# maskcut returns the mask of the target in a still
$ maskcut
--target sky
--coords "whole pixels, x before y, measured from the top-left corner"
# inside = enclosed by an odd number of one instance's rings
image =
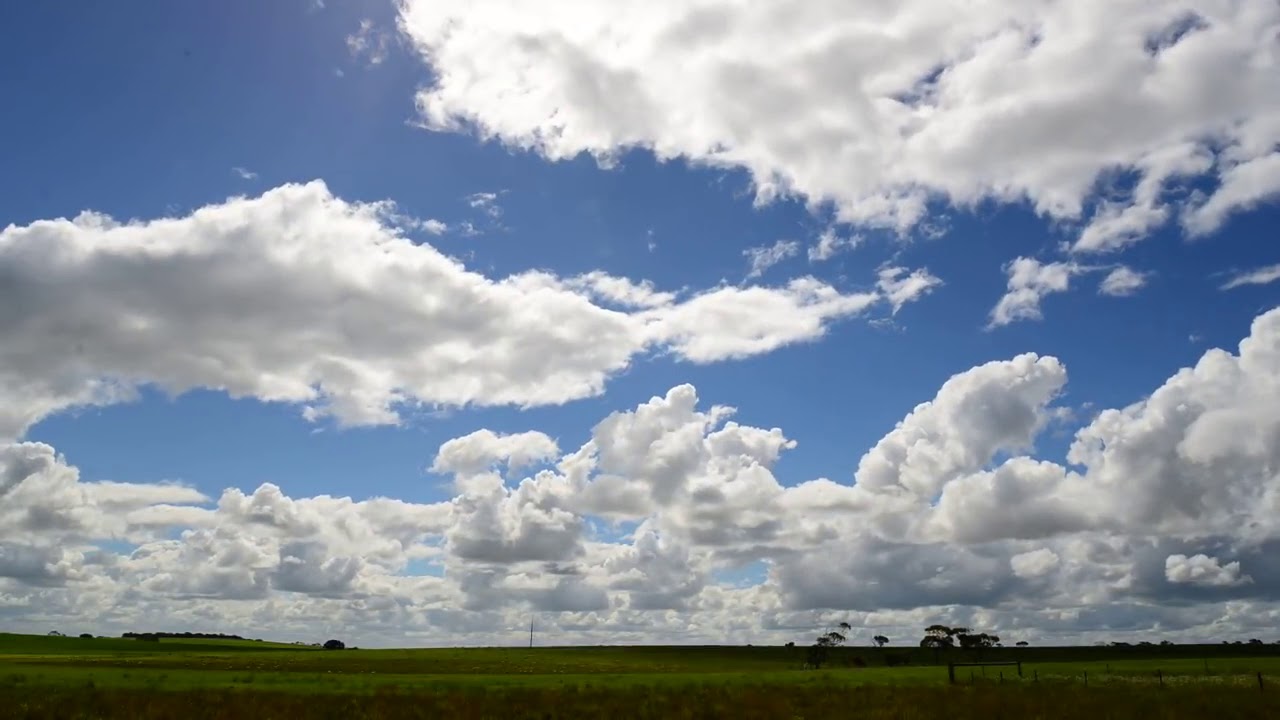
[[[523,643],[531,620],[548,644],[802,642],[834,622],[850,622],[853,642],[913,643],[936,621],[1038,643],[1244,639],[1275,631],[1280,615],[1280,7],[1270,0],[904,2],[387,0],[150,1],[125,5],[17,3],[0,8],[0,286],[0,630],[30,632],[212,631],[308,642],[336,636],[365,647]]]

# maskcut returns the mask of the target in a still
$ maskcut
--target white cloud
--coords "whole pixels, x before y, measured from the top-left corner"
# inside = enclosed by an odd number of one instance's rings
[[[828,260],[843,252],[855,249],[862,243],[862,237],[856,235],[843,237],[837,233],[835,229],[829,227],[820,234],[816,245],[811,246],[807,251],[807,255],[810,262],[819,262]]]
[[[1126,266],[1119,266],[1106,275],[1100,284],[1099,289],[1100,294],[1120,297],[1132,295],[1146,285],[1148,274],[1135,271]]]
[[[917,300],[943,284],[942,280],[932,274],[925,268],[910,271],[906,268],[894,266],[880,268],[878,274],[879,278],[877,286],[892,306],[895,315],[904,304]]]
[[[467,475],[483,472],[490,469],[499,463],[504,463],[514,472],[537,461],[551,459],[560,451],[554,440],[542,433],[534,431],[507,435],[497,434],[485,428],[466,436],[453,439],[442,445],[431,469],[436,472],[455,473]]]
[[[1240,575],[1240,562],[1221,564],[1218,559],[1201,554],[1189,557],[1182,554],[1175,554],[1167,557],[1165,565],[1165,575],[1167,580],[1172,583],[1212,586],[1229,586],[1251,582],[1250,577]]]
[[[1276,264],[1238,273],[1220,287],[1224,290],[1232,289],[1248,285],[1259,285],[1268,284],[1280,280],[1280,264]]]
[[[440,220],[429,218],[421,223],[421,228],[432,235],[441,235],[448,231],[448,225]]]
[[[560,160],[588,152],[607,163],[631,148],[646,148],[662,159],[686,158],[700,164],[743,169],[752,175],[759,201],[795,194],[817,208],[830,202],[840,222],[908,229],[924,220],[929,201],[940,199],[965,209],[983,201],[1028,202],[1040,213],[1081,227],[1077,251],[1120,249],[1178,215],[1192,235],[1212,231],[1227,215],[1272,197],[1280,186],[1280,88],[1273,80],[1280,9],[1273,1],[1154,3],[1141,0],[1029,3],[1010,0],[942,6],[923,0],[885,5],[821,0],[804,4],[719,0],[610,3],[412,0],[401,4],[399,26],[436,77],[416,98],[422,121],[431,130],[467,131]],[[1190,179],[1214,187],[1208,199],[1187,201],[1177,190]],[[1111,188],[1116,176],[1133,180]]]
[[[255,180],[258,178],[258,174],[245,168],[237,166],[232,168],[232,171],[235,175],[244,180]]]
[[[610,303],[629,308],[649,308],[665,306],[674,302],[678,296],[674,293],[657,291],[651,281],[636,282],[622,277],[615,277],[599,271],[594,271],[565,281],[565,285],[576,290],[587,293],[599,301]]]
[[[1253,207],[1263,202],[1280,196],[1280,150],[1269,154],[1248,159],[1233,165],[1222,173],[1220,186],[1203,202],[1188,209],[1183,221],[1189,232],[1195,235],[1206,235],[1217,230],[1230,214]],[[1280,121],[1273,119],[1273,124],[1280,125]]]
[[[371,19],[362,19],[356,32],[346,36],[346,44],[349,52],[353,58],[359,60],[363,59],[369,66],[376,66],[381,64],[387,59],[390,44],[393,38],[389,33],[376,27]]]
[[[564,642],[777,642],[801,637],[830,617],[913,642],[926,624],[941,621],[1047,641],[1083,642],[1155,632],[1174,639],[1215,641],[1256,635],[1280,618],[1280,444],[1280,308],[1259,316],[1235,353],[1215,349],[1128,407],[1105,410],[1076,433],[1064,464],[1031,456],[1037,439],[1059,414],[1053,406],[1068,378],[1058,359],[1027,354],[961,371],[909,413],[860,459],[852,484],[822,479],[783,485],[773,470],[796,442],[780,429],[738,424],[730,407],[706,404],[689,384],[605,417],[568,453],[540,431],[505,434],[482,430],[442,444],[435,470],[453,473],[453,497],[434,504],[382,498],[290,497],[274,485],[225,490],[215,502],[183,486],[90,481],[46,444],[0,445],[0,585],[7,628],[32,629],[76,623],[98,632],[137,629],[159,615],[178,628],[243,631],[287,640],[340,632],[364,645],[495,643],[526,628],[530,612],[539,613],[539,627]],[[717,580],[721,570],[758,567],[764,579],[746,584]],[[103,548],[107,540],[137,546],[126,553]],[[535,465],[532,474],[516,479],[520,465]]]
[[[691,292],[682,300],[641,283],[594,273],[564,281],[537,271],[494,280],[470,271],[427,244],[414,244],[400,234],[409,222],[388,203],[351,204],[333,196],[322,182],[281,186],[255,198],[234,198],[182,217],[124,223],[88,211],[72,219],[44,220],[0,230],[1,306],[15,310],[0,319],[0,437],[19,437],[27,426],[62,408],[128,401],[140,385],[153,384],[173,393],[208,387],[240,397],[305,405],[308,418],[330,415],[345,424],[397,423],[401,410],[419,405],[544,405],[595,395],[639,353],[656,350],[700,363],[742,357],[821,337],[836,320],[859,315],[881,299],[874,293],[844,294],[814,279],[798,279],[781,288],[725,288]],[[594,296],[625,307],[612,310],[592,302]]]
[[[1060,559],[1056,553],[1046,547],[1016,555],[1011,558],[1011,567],[1017,576],[1023,578],[1034,578],[1041,577],[1051,572],[1058,567]]]
[[[768,269],[781,262],[798,254],[801,245],[796,241],[786,240],[778,240],[771,246],[752,247],[744,250],[743,254],[749,261],[749,271],[746,277],[750,279],[759,277]]]
[[[951,480],[982,470],[998,452],[1027,449],[1049,419],[1048,406],[1066,383],[1066,370],[1056,358],[1027,353],[1008,361],[991,362],[951,377],[932,400],[920,404],[860,459],[856,475],[857,487],[878,492],[903,492],[918,498],[933,499]]]
[[[501,217],[503,213],[502,207],[496,202],[500,193],[490,192],[477,192],[466,197],[467,204],[471,208],[481,212],[495,220]]]
[[[1041,299],[1050,294],[1064,292],[1069,288],[1070,277],[1081,270],[1076,264],[1065,262],[1042,263],[1032,258],[1020,257],[1007,264],[1004,269],[1008,277],[1007,290],[990,313],[989,327],[997,327],[1024,320],[1037,320],[1042,317],[1040,307]]]
[[[671,307],[641,312],[647,320],[648,337],[669,347],[685,359],[702,363],[745,357],[771,351],[792,343],[815,340],[823,336],[833,320],[860,315],[882,298],[875,292],[845,294],[811,277],[794,279],[782,288],[770,289],[758,287],[725,287],[705,292]]]

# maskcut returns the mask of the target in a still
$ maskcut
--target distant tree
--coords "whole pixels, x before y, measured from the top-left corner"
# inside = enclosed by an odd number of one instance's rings
[[[1023,640],[1024,641],[1019,641],[1014,644],[1018,647],[1026,647],[1030,645],[1027,641]]]
[[[62,632],[56,630],[52,630],[48,632],[48,636],[53,637],[66,637]]]
[[[937,623],[926,628],[924,637],[921,642],[921,647],[931,647],[936,649],[946,647],[954,647],[955,643],[954,637],[958,629],[954,629]]]
[[[873,644],[880,649],[889,643],[889,638],[883,635],[875,635],[872,640]]]
[[[789,642],[785,643],[785,647],[789,648],[793,648],[796,646],[795,645],[794,641],[787,641]]]
[[[1253,638],[1248,641],[1248,644],[1253,645],[1261,645],[1264,643],[1259,639]]]
[[[83,633],[78,636],[82,639],[93,639],[94,636],[90,633]]]
[[[819,669],[828,659],[830,649],[841,645],[848,639],[844,634],[833,630],[818,636],[814,644],[810,646],[807,655],[807,665],[814,669]],[[841,623],[842,627],[848,628],[847,623]]]
[[[345,645],[342,641],[334,639],[330,639],[323,644],[323,648],[326,650],[340,650],[345,649]]]
[[[1159,644],[1162,646],[1171,646],[1175,644],[1171,641],[1166,639],[1167,640],[1162,640]]]

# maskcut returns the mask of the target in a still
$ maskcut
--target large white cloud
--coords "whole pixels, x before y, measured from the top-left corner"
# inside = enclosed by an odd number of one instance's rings
[[[333,196],[322,182],[282,186],[255,198],[234,198],[181,217],[124,223],[88,211],[73,219],[44,220],[0,230],[0,380],[0,438],[17,438],[34,422],[67,406],[120,402],[148,382],[175,393],[206,386],[238,396],[305,405],[308,418],[329,414],[344,424],[393,423],[404,404],[543,405],[599,394],[607,380],[643,352],[659,349],[698,363],[742,357],[822,336],[834,321],[863,313],[882,298],[876,291],[847,294],[811,278],[799,278],[782,287],[720,288],[678,296],[599,272],[563,279],[534,271],[494,281],[469,270],[427,244],[414,244],[395,224],[396,211],[387,203],[349,203]]]
[[[437,130],[466,130],[557,159],[585,152],[607,160],[631,147],[714,166],[743,168],[752,175],[760,200],[793,193],[813,204],[832,203],[842,221],[907,228],[919,222],[934,197],[965,207],[987,199],[1030,202],[1038,212],[1079,226],[1078,251],[1121,249],[1175,217],[1194,235],[1213,231],[1233,212],[1274,197],[1280,189],[1280,86],[1274,81],[1280,8],[1270,0],[1164,2],[1084,0],[866,3],[715,0],[633,0],[605,3],[438,0],[404,0],[399,25],[436,77],[416,98],[424,125]],[[1208,192],[1170,192],[1193,178]]]
[[[761,642],[794,639],[835,617],[910,642],[932,620],[981,627],[1008,636],[1076,641],[1156,631],[1192,640],[1257,636],[1280,615],[1280,314],[1280,308],[1259,316],[1236,353],[1214,349],[1129,407],[1104,410],[1078,430],[1064,464],[1031,455],[1036,439],[1064,413],[1054,407],[1068,376],[1057,359],[1029,354],[960,371],[862,456],[851,483],[819,479],[790,485],[774,474],[779,460],[797,444],[780,429],[736,424],[732,407],[705,404],[688,384],[600,420],[577,449],[566,452],[540,432],[501,435],[484,430],[443,443],[432,467],[453,477],[453,497],[427,505],[384,498],[289,497],[274,485],[224,491],[216,502],[184,486],[86,481],[46,444],[12,443],[0,452],[0,612],[10,627],[35,628],[93,617],[96,629],[138,629],[163,616],[171,629],[245,630],[308,639],[320,631],[360,635],[362,644],[493,642],[527,630],[529,617],[562,641]]]

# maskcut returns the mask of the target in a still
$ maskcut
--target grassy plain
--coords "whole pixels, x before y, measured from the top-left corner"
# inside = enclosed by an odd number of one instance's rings
[[[1080,718],[1231,718],[1280,717],[1280,647],[1224,645],[1115,648],[1003,648],[974,653],[936,654],[916,648],[841,648],[822,671],[803,670],[804,649],[776,647],[592,647],[326,651],[272,643],[199,639],[84,639],[0,634],[0,718],[191,718],[595,717],[659,717]],[[958,686],[947,685],[946,661],[1022,661],[1023,677],[1011,666],[957,669]]]

